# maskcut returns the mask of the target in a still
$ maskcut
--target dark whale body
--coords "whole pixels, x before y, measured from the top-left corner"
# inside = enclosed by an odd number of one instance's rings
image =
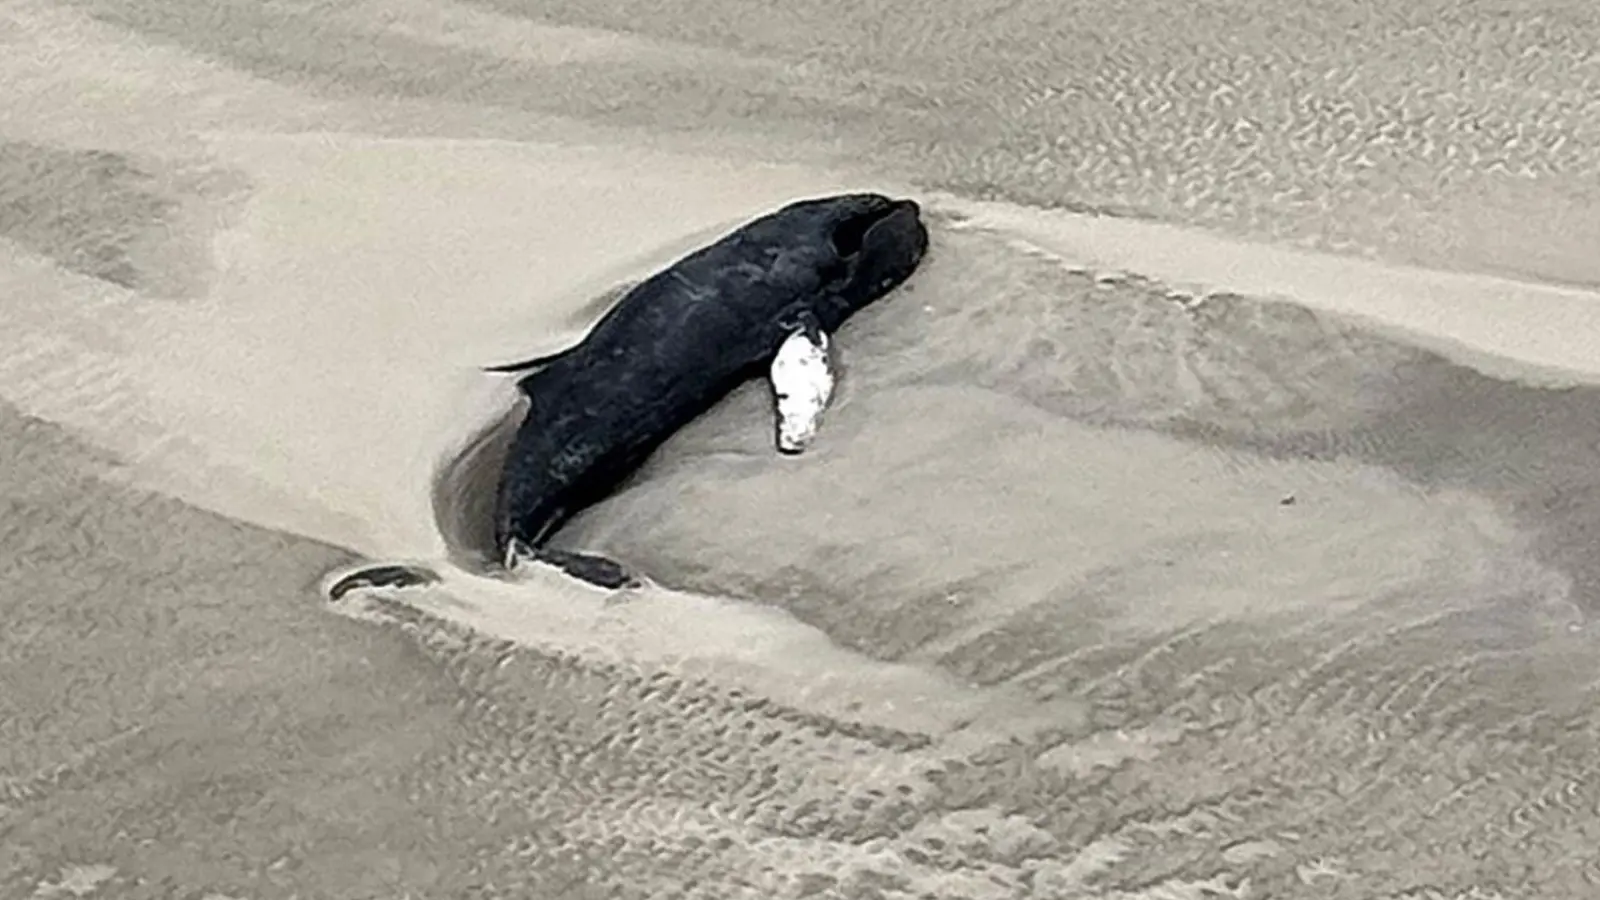
[[[495,550],[506,564],[529,557],[552,564],[576,577],[610,589],[638,582],[623,566],[602,557],[552,548],[546,542],[576,513],[608,496],[669,438],[768,365],[787,336],[800,327],[834,331],[854,313],[890,292],[914,273],[929,245],[918,204],[873,193],[855,193],[798,201],[754,220],[637,284],[609,309],[578,344],[554,354],[488,369],[497,372],[528,372],[517,382],[530,403],[506,457],[497,491],[493,531]],[[330,595],[375,583],[360,568],[330,586]],[[376,584],[400,584],[386,568]],[[421,574],[409,583],[429,583]]]
[[[503,372],[539,367],[518,382],[530,405],[508,454],[497,496],[494,538],[502,556],[516,546],[597,584],[614,586],[629,580],[619,567],[600,558],[545,548],[545,542],[575,513],[607,496],[661,444],[767,365],[790,332],[808,322],[831,333],[855,312],[890,292],[913,273],[926,251],[929,238],[917,203],[874,194],[850,194],[796,202],[755,220],[646,279],[621,298],[576,346],[550,356],[496,369]]]

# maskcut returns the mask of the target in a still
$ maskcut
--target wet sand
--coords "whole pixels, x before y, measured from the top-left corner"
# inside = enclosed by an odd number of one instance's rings
[[[1043,7],[948,4],[912,17],[859,8],[543,7],[538,21],[508,3],[150,5],[19,2],[2,11],[0,172],[1,521],[0,896],[170,897],[1588,898],[1600,887],[1595,769],[1600,413],[1594,259],[1595,19],[1587,7],[1550,1],[1508,16],[1427,8],[1377,15],[1343,5],[1314,20],[1272,5],[1185,12],[1184,30],[1156,3],[1047,16]],[[560,345],[582,331],[618,287],[732,222],[795,196],[864,185],[928,197],[935,248],[912,284],[841,331],[842,392],[812,453],[775,457],[761,387],[754,384],[674,439],[621,494],[584,515],[560,540],[627,559],[660,585],[624,603],[553,579],[500,587],[446,566],[448,511],[478,508],[495,459],[462,448],[510,407],[509,389],[472,368]],[[439,588],[322,605],[318,579],[361,556],[429,558],[447,575]],[[1131,215],[1071,219],[1002,200]],[[1296,246],[1383,255],[1383,264],[1299,252]]]

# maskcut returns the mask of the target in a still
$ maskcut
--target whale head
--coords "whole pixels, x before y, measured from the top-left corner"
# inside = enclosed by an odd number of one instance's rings
[[[929,237],[918,203],[909,199],[897,199],[878,193],[851,193],[798,201],[784,207],[750,226],[749,237],[758,241],[767,238],[784,250],[773,263],[769,278],[794,284],[811,282],[809,306],[825,332],[837,329],[849,316],[893,290],[913,274],[928,250]]]

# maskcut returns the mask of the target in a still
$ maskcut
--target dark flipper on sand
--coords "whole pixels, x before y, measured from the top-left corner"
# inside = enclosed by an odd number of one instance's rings
[[[603,589],[614,590],[641,587],[643,582],[622,564],[601,555],[544,547],[532,549],[520,541],[514,541],[508,548],[504,566],[509,572],[526,562],[537,562],[552,566],[572,577]]]
[[[611,559],[594,554],[545,548],[529,553],[525,549],[519,553],[516,563],[537,562],[549,565],[574,578],[601,589],[613,591],[640,588],[644,582],[626,567]],[[342,575],[323,589],[328,602],[339,602],[352,592],[375,589],[404,589],[434,586],[442,581],[438,574],[425,566],[405,563],[377,563],[357,568]]]
[[[593,554],[547,549],[543,549],[536,554],[535,559],[555,567],[573,577],[599,587],[611,590],[642,587],[642,581],[625,567],[611,559]]]

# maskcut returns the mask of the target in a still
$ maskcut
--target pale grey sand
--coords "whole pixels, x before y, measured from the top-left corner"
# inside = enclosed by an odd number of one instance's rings
[[[344,4],[13,1],[0,10],[0,398],[0,610],[0,897],[448,898],[1582,898],[1600,891],[1595,536],[1600,533],[1600,300],[1594,299],[1600,24],[1590,4],[1122,4],[940,3],[913,13],[860,4],[525,4],[437,0]],[[561,540],[626,558],[664,586],[623,604],[554,581],[495,588],[442,563],[474,542],[470,515],[492,475],[493,451],[463,459],[461,446],[507,408],[508,390],[471,368],[560,345],[596,315],[608,291],[731,222],[803,193],[880,184],[929,196],[936,247],[912,285],[843,330],[840,395],[811,453],[778,459],[758,384],[686,430],[621,494],[582,517]],[[316,582],[358,554],[430,557],[447,575],[440,589],[322,609]],[[1114,211],[1457,270],[1446,277],[1127,223],[1058,218],[977,198]],[[1337,310],[1429,337],[1425,351]]]
[[[488,107],[494,115],[468,117],[476,133],[526,134],[528,114],[556,113],[668,133],[706,127],[761,131],[804,142],[828,141],[957,190],[1040,204],[1110,208],[1332,246],[1595,284],[1600,222],[1592,213],[1600,190],[1600,71],[1592,41],[1599,13],[1583,0],[1515,0],[1469,8],[1444,0],[1390,7],[1372,2],[1331,2],[1305,7],[1268,0],[1204,4],[1175,0],[1090,4],[1065,13],[1050,0],[997,3],[945,0],[908,10],[826,2],[769,6],[729,0],[709,4],[687,0],[388,2],[325,8],[295,4],[76,0],[70,6],[157,43],[182,48],[271,80],[315,87],[331,94]]]

